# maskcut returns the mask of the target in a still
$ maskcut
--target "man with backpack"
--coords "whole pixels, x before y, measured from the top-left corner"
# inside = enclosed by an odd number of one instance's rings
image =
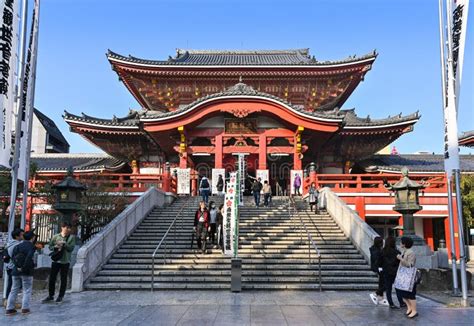
[[[60,274],[60,289],[59,294],[56,300],[57,303],[61,303],[65,294],[67,285],[67,280],[71,258],[71,254],[74,249],[76,241],[75,236],[71,235],[71,224],[68,222],[62,222],[61,227],[61,232],[53,236],[49,244],[49,249],[52,251],[50,255],[53,261],[49,278],[49,296],[42,301],[44,303],[52,302],[54,299],[56,279],[59,272]]]
[[[209,181],[206,176],[203,176],[201,179],[199,187],[199,190],[202,197],[202,199],[207,205],[208,203],[208,201],[210,189],[210,185]]]
[[[263,187],[262,182],[261,184],[261,179],[260,177],[256,179],[254,179],[252,186],[252,190],[256,207],[259,207],[260,201],[260,193]]]
[[[4,249],[4,253],[3,260],[6,265],[7,277],[7,286],[5,299],[4,306],[6,307],[8,297],[12,287],[13,283],[12,275],[14,267],[13,261],[11,258],[13,254],[14,249],[23,239],[24,230],[20,228],[15,228],[11,234],[11,238]]]
[[[6,312],[6,316],[15,315],[17,312],[15,308],[17,296],[21,288],[23,288],[23,297],[21,310],[22,314],[26,314],[30,313],[30,302],[32,293],[33,283],[34,258],[35,248],[34,243],[36,239],[36,235],[31,231],[23,233],[23,241],[13,248],[11,259],[14,265],[12,274],[13,284],[11,291],[8,297]]]

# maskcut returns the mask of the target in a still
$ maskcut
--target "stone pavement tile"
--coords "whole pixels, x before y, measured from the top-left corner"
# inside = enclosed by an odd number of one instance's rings
[[[293,306],[290,305],[286,306],[280,306],[281,309],[286,320],[289,325],[299,325],[303,326],[310,325],[324,325],[323,321],[314,310],[312,310],[310,306],[304,305],[306,306]]]
[[[119,325],[123,326],[128,325],[175,325],[182,317],[186,312],[190,306],[184,305],[164,305],[162,306],[146,306],[140,307],[131,315],[127,318],[122,321]]]
[[[218,305],[200,304],[198,303],[190,307],[177,323],[177,325],[213,325],[216,318],[219,307]]]
[[[346,306],[342,307],[332,307],[331,310],[345,323],[377,323],[398,322],[402,317],[405,321],[405,317],[403,311],[399,310],[395,311],[391,310],[387,307],[381,307],[383,306],[375,307],[376,306],[368,307],[357,307]]]
[[[290,291],[286,292],[276,292],[272,297],[276,304],[281,305],[312,305],[313,303],[310,296],[305,292],[295,292]]]
[[[285,318],[279,305],[254,305],[250,307],[250,317],[251,325],[269,325],[273,326],[284,325],[288,325]]]
[[[344,325],[344,322],[332,311],[330,307],[311,306],[311,309],[315,312],[318,317],[322,321],[322,325],[326,325],[330,326],[337,325]]]
[[[250,325],[250,305],[220,305],[216,318],[213,325],[225,326],[229,325],[236,325],[243,326]]]

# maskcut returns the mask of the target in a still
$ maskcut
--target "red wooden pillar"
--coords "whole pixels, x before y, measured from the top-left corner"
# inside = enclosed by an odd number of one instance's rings
[[[215,138],[215,168],[223,168],[223,136],[221,135],[217,135]]]
[[[365,197],[361,196],[357,196],[355,199],[355,206],[356,210],[361,218],[361,219],[365,221],[366,219],[365,201]]]
[[[163,187],[163,191],[168,192],[170,191],[171,183],[170,167],[168,161],[165,165],[165,168],[163,174],[163,183],[162,181]]]
[[[423,218],[423,230],[424,238],[427,244],[431,249],[432,250],[434,250],[433,228],[433,219],[431,218]]]
[[[264,134],[260,134],[259,137],[259,150],[258,165],[258,169],[262,170],[267,169],[267,142],[266,135]]]
[[[403,227],[403,216],[400,216],[398,219],[398,225],[402,227]],[[399,234],[400,234],[401,237],[403,234],[403,230],[401,230]]]

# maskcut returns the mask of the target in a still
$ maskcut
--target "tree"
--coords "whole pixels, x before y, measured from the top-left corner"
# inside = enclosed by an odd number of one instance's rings
[[[461,193],[462,201],[463,215],[466,227],[465,228],[467,232],[469,229],[474,227],[474,175],[470,174],[463,174],[461,177]],[[469,234],[466,234],[466,236],[469,240]]]

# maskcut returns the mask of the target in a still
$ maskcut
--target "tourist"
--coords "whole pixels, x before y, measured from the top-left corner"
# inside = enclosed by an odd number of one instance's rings
[[[260,193],[263,187],[261,182],[261,178],[257,178],[259,179],[255,179],[252,185],[252,190],[255,202],[256,207],[259,207],[260,199]]]
[[[388,302],[391,309],[399,309],[399,307],[395,306],[392,299],[392,289],[396,276],[399,265],[399,261],[397,257],[400,253],[396,248],[395,237],[389,236],[385,241],[385,245],[382,251],[382,264],[381,264],[383,271],[384,288],[386,293],[386,298]],[[399,296],[397,291],[398,302],[399,300],[400,307],[405,307],[406,305],[403,301],[403,299]]]
[[[318,200],[319,192],[316,186],[315,182],[312,182],[309,189],[308,194],[309,192],[308,200],[309,198],[310,209],[312,213],[313,211],[313,207],[315,208],[314,211],[317,215],[318,211]]]
[[[378,236],[374,238],[373,246],[370,247],[370,258],[371,268],[373,272],[377,274],[378,278],[378,288],[375,293],[371,293],[370,296],[371,299],[375,305],[381,304],[388,305],[388,303],[383,297],[384,290],[383,275],[383,270],[381,266],[381,261],[383,242],[383,238]]]
[[[410,268],[414,268],[416,261],[416,257],[415,252],[411,249],[413,245],[413,240],[408,237],[402,237],[401,242],[402,254],[398,254],[397,258],[402,266]],[[406,314],[408,318],[412,319],[418,316],[416,300],[416,282],[414,283],[412,291],[408,291],[397,289],[396,288],[397,296],[401,297],[407,306],[407,310]]]
[[[198,248],[200,248],[202,253],[206,253],[206,243],[207,233],[210,229],[209,222],[209,212],[206,207],[206,203],[203,201],[201,201],[198,209],[195,214],[194,225],[194,231],[196,233]]]
[[[293,184],[295,193],[295,195],[301,196],[300,189],[302,182],[301,183],[301,178],[297,172],[295,175],[295,176]]]
[[[223,222],[224,210],[224,206],[222,203],[219,207],[217,214],[217,239],[218,247],[223,250]]]
[[[263,187],[264,201],[264,206],[267,207],[268,207],[271,201],[272,192],[270,184],[265,179]]]
[[[210,189],[210,185],[209,181],[206,176],[203,176],[201,179],[199,186],[199,190],[202,197],[202,199],[207,205],[209,196]]]
[[[52,237],[49,243],[49,248],[51,251],[52,263],[49,278],[49,295],[41,302],[46,303],[54,301],[55,290],[55,286],[58,273],[60,274],[60,288],[58,296],[56,300],[57,303],[61,303],[65,295],[69,270],[71,259],[71,254],[74,249],[76,242],[75,236],[71,234],[71,223],[65,221],[61,223],[61,232]]]
[[[21,287],[23,289],[23,294],[21,310],[22,314],[26,314],[30,313],[30,303],[33,286],[34,257],[35,249],[34,243],[36,239],[36,235],[31,231],[23,233],[23,241],[14,247],[11,258],[14,264],[12,275],[13,275],[13,285],[7,301],[6,315],[13,315],[17,313],[16,308],[15,310],[16,300]]]
[[[7,279],[7,285],[6,294],[5,298],[7,299],[11,290],[13,283],[13,275],[14,263],[11,258],[13,254],[14,249],[23,239],[24,230],[20,228],[15,228],[11,233],[11,238],[4,249],[4,253],[3,260],[6,265]],[[7,301],[5,299],[4,305],[6,308]]]
[[[224,183],[223,176],[219,174],[217,184],[216,186],[217,190],[217,194],[220,196],[224,195],[223,188],[224,190]]]
[[[210,207],[209,211],[210,223],[210,229],[209,240],[211,243],[211,245],[216,245],[216,241],[215,237],[216,233],[217,215],[218,210],[214,201],[211,201],[209,205]]]

